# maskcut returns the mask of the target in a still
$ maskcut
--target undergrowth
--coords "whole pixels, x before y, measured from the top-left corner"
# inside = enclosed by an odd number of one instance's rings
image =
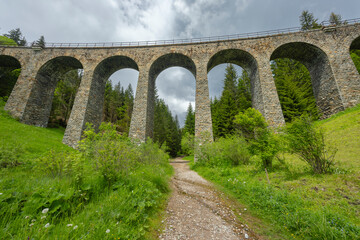
[[[311,130],[319,140],[310,140],[306,137],[299,143],[299,139],[294,139],[292,151],[283,151],[289,150],[286,141],[290,140],[279,135],[275,139],[281,149],[273,160],[273,166],[264,171],[263,158],[255,151],[251,151],[251,140],[233,147],[230,155],[225,151],[212,157],[207,153],[227,148],[228,143],[222,140],[201,148],[203,152],[197,155],[198,159],[197,163],[191,164],[192,168],[208,179],[223,187],[241,202],[253,214],[263,219],[264,223],[270,226],[278,232],[282,232],[291,239],[360,239],[360,226],[359,221],[360,207],[360,181],[358,177],[360,172],[359,166],[360,144],[359,134],[360,128],[360,105],[334,116],[329,120],[325,120],[313,123],[316,129]],[[304,159],[302,160],[294,154],[297,150],[301,157],[302,151],[309,151],[317,157],[321,150],[324,158],[316,161],[332,161],[331,166],[326,166],[325,171],[318,171]],[[251,156],[249,161],[238,164],[229,164],[229,156],[239,151],[235,148],[242,149],[243,158],[249,155],[243,148],[250,149]],[[329,146],[336,146],[329,150],[338,149],[337,154],[327,157]],[[314,142],[318,143],[319,148],[314,148]],[[296,125],[292,125],[293,129],[301,129]],[[301,125],[302,129],[310,125]],[[284,134],[287,131],[279,131]]]
[[[0,239],[144,239],[146,233],[151,230],[151,219],[157,212],[169,192],[168,181],[173,169],[168,163],[169,156],[159,149],[157,145],[150,141],[143,143],[134,143],[118,134],[112,126],[103,124],[97,134],[90,126],[87,130],[84,139],[80,144],[79,151],[72,150],[61,146],[61,134],[54,134],[48,138],[58,138],[53,150],[48,149],[46,143],[41,149],[40,145],[20,142],[18,152],[11,144],[0,149],[3,158],[8,159],[9,164],[3,165],[0,171]],[[23,125],[10,118],[2,109],[0,121],[8,125]],[[36,132],[49,131],[25,125],[24,135],[32,135],[27,131]],[[14,133],[12,128],[5,130],[0,128],[2,138]],[[41,134],[37,138],[46,138]],[[10,137],[8,143],[15,139]],[[36,149],[32,153],[29,149]],[[7,139],[1,139],[2,143]]]

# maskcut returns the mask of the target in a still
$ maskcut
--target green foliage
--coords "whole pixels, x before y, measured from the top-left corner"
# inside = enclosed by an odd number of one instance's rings
[[[273,74],[279,98],[285,120],[286,122],[290,122],[304,114],[310,115],[314,120],[319,119],[319,113],[313,93],[312,85],[310,76],[309,72],[305,66],[296,60],[286,59],[278,59],[274,60],[271,64]]]
[[[46,45],[44,36],[41,36],[38,40],[32,43],[32,46],[41,47],[41,48],[45,48],[45,44]]]
[[[133,92],[132,88],[130,84],[126,90],[120,85],[120,82],[113,86],[110,80],[106,84],[105,91],[105,95],[103,117],[103,121],[112,123],[116,125],[116,129],[124,135],[127,136],[129,131],[131,118],[133,109],[134,99]]]
[[[237,91],[237,110],[240,111],[244,111],[252,106],[251,97],[251,80],[247,72],[246,71],[242,71],[242,73],[238,80]]]
[[[350,54],[355,66],[359,73],[360,73],[360,50],[352,50],[351,49]]]
[[[0,45],[6,45],[17,46],[17,43],[13,40],[9,38],[4,36],[0,36]]]
[[[27,42],[25,38],[22,34],[20,29],[19,28],[8,31],[8,34],[4,34],[4,36],[8,38],[13,40],[18,46],[26,46]]]
[[[309,118],[303,117],[293,122],[291,125],[287,126],[286,131],[287,134],[285,136],[289,145],[289,149],[291,153],[295,153],[304,161],[308,163],[311,167],[314,173],[320,174],[329,172],[334,164],[334,159],[337,149],[326,145],[323,132],[316,130],[313,124]]]
[[[235,116],[238,112],[243,111],[251,106],[251,102],[250,79],[247,73],[243,71],[241,76],[238,78],[236,71],[233,65],[229,64],[226,69],[224,81],[224,88],[221,96],[219,100],[215,98],[211,103],[211,107],[213,126],[213,131],[215,139],[234,133],[235,127],[233,121]]]
[[[215,142],[202,144],[199,148],[199,152],[197,155],[197,160],[196,165],[205,165],[210,167],[217,166],[236,166],[242,164],[247,164],[250,158],[250,154],[247,147],[247,144],[244,138],[237,136],[229,136],[226,138],[220,138]]]
[[[181,147],[182,153],[186,154],[187,155],[193,155],[194,153],[194,135],[191,134],[187,132],[184,132],[186,133],[182,135],[181,142]]]
[[[0,145],[0,169],[2,168],[13,167],[17,166],[21,164],[21,155],[22,155],[24,151],[21,145],[16,144],[14,145]]]
[[[313,124],[301,123],[302,120],[297,120],[288,128],[295,128],[294,132],[299,135],[288,136],[285,130],[283,134],[273,135],[277,147],[270,144],[270,149],[285,146],[286,140],[296,141],[292,143],[297,148],[301,148],[305,142],[312,149],[317,149],[317,141],[312,142],[314,135],[318,137],[320,132],[324,136],[320,137],[319,145],[323,147],[323,138],[337,146],[339,150],[335,157],[336,163],[331,174],[314,174],[313,171],[309,172],[307,163],[299,159],[297,155],[283,154],[281,161],[273,160],[273,171],[266,173],[257,167],[257,159],[262,158],[261,154],[264,149],[260,149],[257,153],[253,151],[252,138],[258,141],[262,133],[246,131],[249,152],[252,156],[247,165],[235,166],[228,164],[222,164],[220,160],[221,152],[218,148],[209,146],[210,149],[205,149],[203,156],[199,155],[205,159],[193,165],[195,170],[205,177],[222,186],[233,194],[247,209],[250,216],[254,214],[262,218],[262,223],[257,222],[251,227],[251,221],[244,217],[248,221],[249,227],[256,230],[256,225],[261,225],[260,231],[267,227],[272,230],[264,235],[278,240],[279,236],[270,237],[273,232],[285,234],[284,239],[298,238],[303,239],[359,239],[360,227],[358,219],[360,194],[358,190],[360,165],[359,159],[360,149],[359,133],[360,127],[359,117],[360,113],[360,105],[337,114],[328,119],[318,121]],[[240,117],[242,123],[250,129],[256,129],[255,119],[262,116],[252,110],[248,117]],[[209,164],[205,164],[208,156],[207,152],[214,153],[209,158]],[[269,145],[260,142],[260,147]],[[266,125],[260,122],[260,129]],[[326,153],[331,155],[332,151],[328,149]],[[325,132],[319,131],[320,126]],[[247,212],[242,212],[243,217]]]
[[[272,161],[276,155],[280,150],[279,142],[277,138],[273,132],[269,129],[267,124],[264,118],[261,113],[257,110],[252,108],[248,108],[244,113],[241,112],[235,116],[234,124],[237,124],[239,130],[248,142],[250,144],[249,149],[253,155],[257,155],[261,158],[262,162],[262,166],[265,168],[272,168]]]
[[[183,134],[188,133],[191,135],[195,135],[195,112],[193,111],[191,103],[189,103],[185,120],[185,124],[183,129],[182,132]]]
[[[249,108],[242,113],[242,112],[238,113],[235,117],[234,122],[237,126],[237,127],[241,132],[246,139],[254,139],[259,135],[258,132],[262,129],[266,129],[268,125],[267,124],[264,118],[261,113],[257,110],[253,108]]]
[[[330,15],[329,20],[330,24],[334,25],[338,25],[347,24],[347,22],[346,21],[342,21],[342,16],[339,14],[335,14],[333,11]]]
[[[10,95],[17,80],[20,74],[21,70],[22,69],[15,69],[12,67],[0,67],[0,97],[3,97],[7,99]]]
[[[68,122],[77,91],[79,87],[82,75],[81,71],[77,70],[71,70],[62,76],[59,80],[55,89],[51,112],[50,115],[48,127],[56,127],[60,126],[62,127],[66,127]]]
[[[300,239],[358,239],[360,232],[360,227],[356,222],[352,222],[346,215],[343,209],[333,209],[333,206],[327,204],[321,205],[315,200],[312,201],[304,192],[315,191],[311,189],[302,192],[281,188],[277,185],[268,185],[264,178],[265,173],[259,173],[255,172],[251,169],[242,167],[233,168],[223,167],[211,167],[195,165],[195,169],[202,175],[229,190],[237,198],[246,205],[251,212],[255,212],[263,217],[263,221],[269,225],[277,232],[283,232],[288,235],[285,239],[297,237]],[[264,181],[258,181],[260,177]],[[262,228],[266,224],[262,223]]]
[[[304,10],[300,16],[299,18],[302,30],[308,30],[321,28],[321,26],[317,21],[319,20],[314,17],[313,13],[311,13],[307,10]]]
[[[165,103],[164,99],[159,99],[157,95],[155,100],[154,121],[154,136],[153,138],[154,142],[158,143],[161,147],[166,149],[170,156],[175,157],[180,152],[181,142],[181,133],[179,124],[177,116],[173,117],[169,108]]]
[[[9,146],[8,150],[18,145],[18,151],[15,152],[20,155],[18,161],[22,163],[26,163],[40,157],[52,149],[55,151],[63,152],[61,151],[71,152],[75,150],[61,143],[64,133],[64,129],[51,129],[47,128],[35,127],[23,124],[16,120],[11,117],[3,108],[5,104],[0,97],[0,146]]]
[[[89,239],[143,239],[145,234],[149,229],[149,221],[169,192],[168,181],[172,171],[168,161],[168,155],[161,151],[158,146],[150,141],[140,144],[133,143],[117,133],[114,127],[109,124],[103,124],[97,134],[93,129],[88,128],[85,136],[79,147],[80,151],[70,150],[64,151],[57,144],[62,144],[60,133],[56,145],[51,138],[51,132],[43,135],[36,130],[46,131],[46,129],[29,126],[20,130],[29,142],[24,148],[25,153],[20,156],[27,163],[10,168],[0,168],[0,239],[54,239],[60,236],[65,239],[80,239],[85,237]],[[7,132],[14,135],[21,124],[10,118],[5,118],[5,113],[0,115],[0,127],[5,123],[7,128],[0,130],[1,138]],[[42,148],[41,157],[34,160],[26,159],[28,149]],[[7,138],[10,153],[21,152],[17,149],[10,147],[16,144],[10,144],[13,138]],[[53,151],[46,145],[47,141],[51,143]],[[36,136],[32,137],[25,131],[30,131]],[[108,228],[111,234],[105,233]],[[22,141],[16,145],[24,145]]]

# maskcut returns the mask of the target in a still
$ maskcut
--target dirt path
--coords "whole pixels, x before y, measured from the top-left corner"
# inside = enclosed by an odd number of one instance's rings
[[[189,169],[187,162],[177,157],[171,163],[175,170],[175,174],[172,180],[171,185],[173,192],[167,207],[165,223],[165,228],[159,239],[194,239],[199,240],[204,239],[208,240],[217,239],[258,239],[245,224],[240,223],[233,210],[234,206],[226,198],[223,193],[218,191],[207,181],[201,177],[195,172]],[[234,210],[241,212],[239,209]]]

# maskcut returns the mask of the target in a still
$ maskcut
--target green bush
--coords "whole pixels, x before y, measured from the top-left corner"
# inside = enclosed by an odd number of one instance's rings
[[[194,135],[191,134],[187,132],[182,136],[181,143],[181,147],[182,153],[183,153],[187,155],[193,155],[194,153]]]
[[[21,156],[24,151],[23,148],[19,145],[2,145],[4,146],[0,146],[0,168],[14,167],[20,165],[21,163],[21,159],[20,161]]]
[[[84,132],[84,139],[80,142],[79,147],[80,151],[85,155],[83,156],[91,161],[95,169],[101,173],[105,179],[110,185],[118,180],[121,175],[127,175],[141,164],[155,165],[167,162],[168,155],[159,149],[158,145],[154,143],[149,139],[146,143],[142,143],[138,145],[130,141],[130,139],[119,134],[111,123],[103,123],[99,128],[99,132],[95,134],[95,131],[90,124]]]
[[[215,142],[202,144],[199,149],[198,159],[196,163],[200,165],[215,166],[219,166],[223,165],[230,166],[236,166],[240,164],[246,164],[249,162],[250,156],[249,152],[247,148],[247,144],[243,137],[236,136],[230,136],[226,138],[220,138]]]
[[[262,166],[265,168],[272,168],[272,162],[274,158],[280,150],[280,146],[278,139],[268,126],[264,118],[261,113],[257,110],[252,108],[248,108],[245,112],[241,112],[235,116],[234,122],[239,130],[241,135],[243,135],[250,145],[249,148],[250,153],[254,155],[258,155],[262,161]]]
[[[333,147],[326,146],[323,132],[315,129],[309,117],[303,117],[296,120],[285,128],[286,133],[285,137],[288,143],[288,150],[292,153],[297,155],[304,161],[310,165],[314,173],[326,173],[331,171],[331,168],[334,164],[334,159],[337,149]]]
[[[172,169],[168,162],[169,156],[151,141],[139,144],[133,142],[117,133],[112,125],[103,123],[98,134],[89,126],[85,132],[84,138],[79,145],[79,151],[62,152],[58,151],[49,151],[40,158],[15,168],[0,169],[0,239],[55,239],[60,236],[65,239],[111,239],[115,237],[123,239],[144,239],[145,234],[149,227],[149,221],[170,190],[168,184]],[[108,228],[112,234],[105,234]],[[75,226],[68,227],[69,223]]]

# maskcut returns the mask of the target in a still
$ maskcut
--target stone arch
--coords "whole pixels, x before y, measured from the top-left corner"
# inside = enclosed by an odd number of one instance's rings
[[[153,137],[154,117],[155,91],[155,83],[156,79],[161,72],[168,68],[173,67],[182,67],[190,71],[196,79],[196,66],[192,59],[185,55],[178,53],[170,53],[161,56],[154,61],[151,66],[149,71],[148,88],[148,102],[147,106],[148,120],[148,125],[146,131],[146,137]]]
[[[24,123],[43,127],[47,126],[52,104],[55,89],[59,78],[69,71],[76,69],[83,69],[82,63],[77,59],[73,57],[65,56],[60,56],[52,59],[43,64],[37,72],[27,105],[26,106],[22,120]]]
[[[191,58],[185,55],[178,53],[170,53],[160,57],[153,62],[150,68],[149,74],[149,78],[151,81],[155,81],[158,75],[164,70],[171,67],[182,67],[190,71],[194,76],[196,79],[196,68],[195,64]]]
[[[100,62],[96,67],[94,71],[94,76],[92,77],[96,80],[99,80],[104,82],[115,72],[122,69],[127,68],[133,69],[138,71],[139,69],[137,64],[134,60],[129,57],[125,56],[113,56],[105,59]]]
[[[350,52],[352,60],[353,60],[353,61],[355,65],[355,61],[359,61],[360,57],[360,36],[356,38],[352,41],[352,42],[350,46],[349,52]],[[360,75],[360,70],[358,67],[357,69]]]
[[[253,107],[261,111],[262,107],[261,106],[261,93],[259,81],[259,69],[258,64],[254,56],[248,52],[240,49],[226,49],[218,52],[211,57],[207,65],[207,70],[208,72],[213,68],[218,65],[224,63],[230,63],[235,64],[243,68],[248,74],[251,80],[251,87],[252,103]]]
[[[350,50],[356,49],[360,50],[360,36],[359,36],[353,40],[350,46]]]
[[[270,60],[274,60],[278,58],[288,58],[296,60],[302,63],[309,71],[311,78],[314,96],[319,109],[323,114],[322,118],[326,118],[335,113],[344,109],[342,98],[333,73],[327,54],[320,48],[312,44],[304,42],[290,42],[282,45],[273,51]]]
[[[0,55],[0,97],[9,97],[15,85],[21,70],[21,63],[20,64],[19,60],[14,57],[7,55]],[[16,72],[12,72],[17,69],[20,69],[20,71]]]
[[[122,69],[128,68],[133,69],[139,71],[139,68],[136,62],[132,59],[130,57],[118,55],[119,56],[112,56],[105,59],[100,62],[96,67],[93,73],[91,90],[90,91],[90,98],[91,104],[88,105],[88,111],[92,112],[92,119],[88,119],[88,121],[91,121],[96,128],[100,125],[102,118],[104,100],[105,92],[105,86],[106,82],[111,75],[115,72]]]

